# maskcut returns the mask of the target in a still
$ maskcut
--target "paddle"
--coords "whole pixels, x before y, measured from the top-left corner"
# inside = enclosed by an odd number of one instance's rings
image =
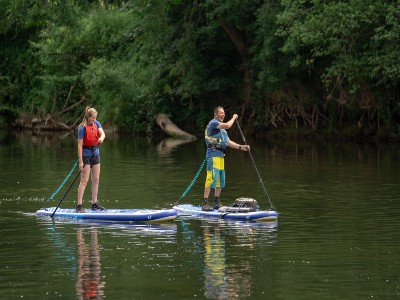
[[[90,157],[86,160],[81,171],[80,169],[78,173],[70,185],[60,201],[56,207],[54,211],[51,215],[50,217],[53,218],[54,215],[61,204],[68,193],[69,191],[72,187],[78,177],[87,164],[91,159],[93,156],[95,152],[96,148],[98,148],[98,146],[95,146]]]
[[[259,181],[270,204],[272,209],[276,211],[276,210],[270,199],[265,187],[265,186],[258,170],[252,155],[250,150],[249,148],[248,152],[254,167],[256,172],[259,179]],[[235,122],[236,120],[237,125],[244,143],[245,144],[247,145],[247,143],[243,133],[239,124],[238,120],[236,118]]]

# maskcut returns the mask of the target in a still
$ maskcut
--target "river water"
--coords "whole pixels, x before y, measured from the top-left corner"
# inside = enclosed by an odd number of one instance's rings
[[[265,223],[245,223],[228,221],[181,218],[162,224],[96,224],[35,217],[38,206],[55,206],[76,174],[76,170],[53,200],[47,200],[66,178],[77,158],[75,137],[70,135],[35,136],[29,133],[0,134],[0,298],[5,299],[310,299],[391,299],[400,297],[400,188],[400,151],[397,145],[383,145],[250,141],[254,160],[269,197],[264,193],[248,153],[229,150],[226,157],[227,186],[221,196],[222,203],[229,204],[241,196],[255,198],[263,209],[269,209],[268,197],[279,212],[279,222]],[[157,143],[144,139],[109,137],[101,147],[102,170],[99,197],[100,203],[107,208],[169,208],[177,201],[192,181],[204,159],[205,148],[202,141],[187,143],[164,141]],[[202,198],[205,170],[180,203],[200,204]],[[61,208],[75,207],[77,182],[63,201]],[[84,198],[85,207],[90,207],[90,192],[88,188]]]

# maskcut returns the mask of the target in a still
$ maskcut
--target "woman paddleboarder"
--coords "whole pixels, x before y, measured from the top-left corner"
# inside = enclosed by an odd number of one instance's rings
[[[100,154],[98,145],[102,143],[105,138],[105,134],[99,121],[97,121],[97,112],[95,109],[88,106],[84,112],[84,117],[78,128],[78,150],[79,166],[81,173],[81,178],[78,190],[77,200],[78,204],[76,210],[78,212],[86,212],[82,205],[85,189],[89,180],[89,176],[91,175],[92,187],[91,191],[92,193],[92,203],[91,210],[104,210],[105,208],[99,205],[97,200],[99,184],[100,170]]]

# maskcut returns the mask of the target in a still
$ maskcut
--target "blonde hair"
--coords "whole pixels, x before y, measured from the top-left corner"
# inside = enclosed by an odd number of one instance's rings
[[[90,117],[95,114],[97,115],[97,111],[93,108],[92,108],[89,106],[87,106],[84,111],[84,117],[80,125],[85,126],[89,123],[88,122],[89,117]]]

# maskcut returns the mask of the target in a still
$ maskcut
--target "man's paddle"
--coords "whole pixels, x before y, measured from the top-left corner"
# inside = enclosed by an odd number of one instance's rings
[[[91,156],[86,160],[81,171],[80,169],[78,173],[70,185],[60,201],[56,207],[54,211],[51,215],[50,217],[53,218],[54,215],[61,204],[71,188],[78,177],[89,161],[90,161],[93,156],[95,152],[96,148],[98,148],[98,146],[95,146],[93,149]]]
[[[272,209],[276,211],[276,210],[270,199],[265,187],[265,186],[258,170],[256,166],[255,162],[249,148],[248,152],[254,167],[256,172],[259,179],[259,181],[270,204]],[[236,118],[236,122],[242,138],[244,143],[247,145],[247,143],[240,126],[238,121]]]

